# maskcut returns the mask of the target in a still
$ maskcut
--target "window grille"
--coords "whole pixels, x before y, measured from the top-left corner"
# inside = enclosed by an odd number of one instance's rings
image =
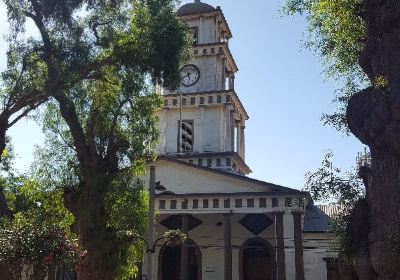
[[[193,150],[193,129],[194,129],[193,125],[193,121],[183,120],[181,126],[181,140],[179,144],[181,145],[181,151],[184,152],[192,152]],[[179,140],[179,136],[178,134],[178,138]]]
[[[170,209],[176,209],[177,203],[177,201],[175,200],[171,200],[170,203]]]
[[[259,207],[262,208],[266,208],[267,207],[266,198],[260,198],[259,201]]]
[[[224,208],[230,208],[230,199],[225,199],[224,202]]]
[[[196,209],[198,208],[198,199],[194,199],[193,202],[193,207],[191,208]]]
[[[237,208],[241,208],[242,206],[242,199],[235,199],[235,207]]]
[[[160,200],[159,203],[159,209],[165,209],[166,205],[166,201],[164,200]]]
[[[213,208],[219,208],[219,200],[217,199],[213,199]]]

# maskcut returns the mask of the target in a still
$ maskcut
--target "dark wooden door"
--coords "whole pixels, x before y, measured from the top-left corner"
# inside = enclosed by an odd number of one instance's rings
[[[180,274],[181,260],[181,247],[166,247],[162,257],[162,280],[181,280]],[[189,248],[189,258],[188,262],[189,268],[189,280],[199,280],[199,269],[201,269],[201,265],[200,261],[201,259],[199,255],[200,253],[198,249],[193,243],[188,244]]]
[[[261,243],[251,243],[246,246],[244,251],[243,258],[244,280],[272,280],[272,262],[271,255],[267,246]]]
[[[166,247],[163,255],[162,262],[162,280],[180,280],[180,265],[181,251],[180,247]]]

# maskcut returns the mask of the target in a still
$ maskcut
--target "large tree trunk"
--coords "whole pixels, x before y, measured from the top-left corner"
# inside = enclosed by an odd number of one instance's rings
[[[72,229],[79,237],[82,248],[87,251],[81,259],[78,265],[77,270],[78,280],[113,280],[115,277],[116,264],[115,259],[118,246],[115,232],[107,227],[107,215],[104,208],[104,203],[107,185],[107,180],[106,176],[101,176],[102,172],[91,171],[85,174],[80,192],[66,190],[64,196],[65,204],[75,217],[75,223]]]
[[[363,0],[361,6],[361,15],[366,23],[367,30],[364,48],[360,55],[360,65],[371,81],[383,78],[387,80],[387,86],[381,89],[371,87],[356,94],[350,99],[347,110],[347,120],[351,131],[360,141],[369,146],[371,153],[372,161],[368,180],[367,199],[370,228],[368,236],[371,265],[377,275],[377,279],[400,279],[400,0]]]
[[[373,167],[371,170],[371,187],[368,194],[368,202],[370,206],[370,219],[371,229],[369,235],[371,262],[374,269],[381,279],[400,279],[400,159],[399,155],[391,150],[378,151],[373,151]]]
[[[4,151],[6,147],[6,139],[7,123],[6,123],[0,119],[0,165],[2,161],[2,156]],[[8,207],[8,205],[5,197],[4,192],[3,186],[0,185],[0,218],[7,216],[10,214]]]
[[[397,100],[381,90],[369,88],[353,96],[349,103],[347,114],[350,129],[361,141],[370,147],[372,159],[371,167],[368,176],[367,201],[369,213],[370,230],[368,235],[371,264],[377,275],[377,279],[400,279],[400,156],[400,125],[393,105]],[[368,278],[359,277],[363,280]]]

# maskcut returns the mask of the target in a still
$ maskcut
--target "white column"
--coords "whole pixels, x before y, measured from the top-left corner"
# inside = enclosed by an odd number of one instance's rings
[[[240,154],[243,160],[245,160],[245,127],[243,124],[241,127],[241,139]]]
[[[167,135],[168,113],[169,109],[168,108],[164,108],[163,113],[162,122],[160,139],[161,145],[160,149],[162,153],[162,154],[166,154],[167,150]]]
[[[285,251],[286,273],[286,279],[295,279],[295,252],[294,247],[295,249],[294,238],[294,226],[293,215],[290,213],[286,213],[283,217],[283,221],[285,226],[284,230],[285,246]]]
[[[202,29],[203,23],[203,19],[201,16],[199,19],[198,37],[198,42],[199,44],[203,44],[204,43],[203,40],[203,27]]]
[[[226,105],[225,108],[226,112],[225,125],[225,151],[232,151],[231,142],[232,134],[231,132],[232,128],[231,111],[231,107],[230,105]]]
[[[222,104],[220,107],[220,135],[219,139],[220,139],[219,147],[219,151],[221,152],[225,152],[226,133],[224,115],[224,107]]]
[[[204,149],[203,138],[203,133],[204,127],[203,129],[204,119],[204,106],[202,105],[199,106],[200,114],[199,132],[198,140],[199,150],[198,148],[199,153],[202,153]],[[194,140],[196,140],[195,138]]]
[[[241,122],[237,121],[236,122],[236,151],[240,156],[241,154]]]

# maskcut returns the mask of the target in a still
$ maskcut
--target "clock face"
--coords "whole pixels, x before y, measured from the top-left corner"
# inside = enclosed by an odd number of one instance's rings
[[[200,71],[198,67],[194,65],[190,64],[183,67],[180,71],[181,82],[183,86],[189,87],[194,85],[199,81],[200,77]]]

